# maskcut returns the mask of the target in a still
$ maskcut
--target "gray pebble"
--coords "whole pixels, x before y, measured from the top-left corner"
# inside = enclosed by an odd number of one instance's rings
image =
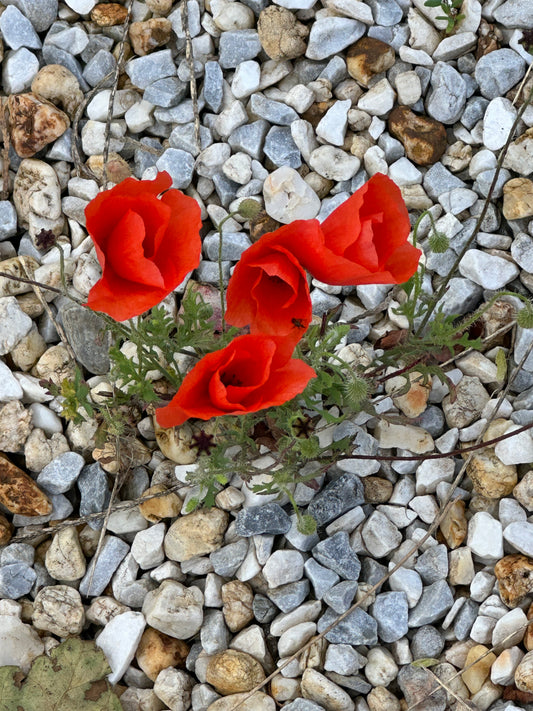
[[[262,158],[264,142],[270,127],[267,121],[263,119],[260,119],[238,127],[233,131],[229,137],[228,142],[234,152],[243,151],[258,160]]]
[[[386,643],[391,643],[397,641],[406,635],[408,631],[408,603],[406,594],[403,592],[386,592],[377,595],[374,603],[372,607],[372,615],[377,622],[378,634],[381,640]]]
[[[450,172],[441,162],[437,162],[429,168],[424,176],[423,182],[423,186],[428,195],[436,202],[443,193],[448,192],[455,188],[463,188],[467,185],[459,178]]]
[[[255,618],[260,624],[267,624],[273,620],[279,613],[279,610],[274,603],[269,600],[268,598],[261,594],[256,594],[253,600],[252,607]]]
[[[505,94],[523,78],[527,64],[524,59],[512,49],[502,48],[484,55],[478,60],[474,74],[482,95],[489,100]]]
[[[170,49],[157,51],[145,56],[132,59],[126,63],[125,69],[133,84],[140,89],[145,89],[154,81],[167,77],[175,76],[177,71]]]
[[[182,81],[178,78],[174,77],[167,77],[155,81],[148,86],[144,92],[143,99],[156,106],[166,108],[178,105],[187,94],[188,90],[188,83]]]
[[[377,25],[389,27],[394,26],[401,22],[403,13],[399,4],[394,0],[368,0],[368,5],[371,7],[374,20]]]
[[[436,546],[432,546],[419,556],[415,565],[415,569],[420,575],[425,584],[429,585],[439,580],[445,579],[448,574],[448,549],[443,543]]]
[[[366,645],[374,645],[378,643],[377,630],[377,622],[368,614],[359,608],[357,608],[340,622],[329,632],[325,636],[328,641],[337,644]],[[317,629],[319,633],[323,632],[327,627],[335,621],[339,616],[329,607],[326,613],[318,620]]]
[[[214,61],[209,61],[205,63],[204,72],[204,77],[203,94],[207,107],[217,114],[220,112],[223,102],[224,79],[222,70],[218,62]]]
[[[11,50],[6,53],[2,65],[2,78],[3,88],[6,93],[14,94],[22,92],[29,89],[31,84],[39,69],[39,59],[31,51],[24,47],[17,50]]]
[[[71,489],[85,463],[83,457],[79,454],[75,452],[64,452],[51,461],[39,474],[37,478],[37,484],[51,494],[61,494]]]
[[[102,49],[95,53],[87,63],[83,71],[83,77],[91,87],[94,87],[102,81],[106,75],[111,74],[104,84],[102,83],[101,88],[112,87],[114,80],[114,72],[116,68],[116,59],[109,51]]]
[[[411,651],[414,660],[427,657],[438,658],[444,647],[444,640],[438,629],[430,625],[425,625],[417,630],[412,638],[411,647]]]
[[[347,611],[352,603],[358,588],[358,583],[355,581],[346,580],[348,581],[342,581],[329,589],[324,596],[324,602],[337,613],[341,614]]]
[[[7,599],[17,599],[29,593],[36,579],[36,573],[31,566],[26,563],[12,563],[0,567],[0,597]]]
[[[493,12],[493,16],[496,21],[507,28],[533,29],[533,4],[531,0],[508,0],[497,7]]]
[[[288,704],[286,704],[282,707],[287,711],[323,711],[324,707],[310,700],[301,698],[297,698]]]
[[[438,303],[437,308],[440,308],[446,314],[454,314],[461,315],[470,312],[477,306],[482,295],[482,288],[478,285],[466,279],[455,277],[450,280],[449,287],[447,291]]]
[[[469,636],[473,625],[479,614],[479,606],[473,599],[467,599],[455,617],[453,631],[457,639],[460,641],[466,640]]]
[[[251,113],[273,124],[284,126],[290,126],[291,123],[299,119],[299,117],[295,110],[281,102],[270,99],[258,92],[253,94],[250,99],[250,109]]]
[[[445,580],[439,580],[423,589],[422,595],[419,601],[415,607],[411,609],[409,616],[409,627],[418,627],[432,623],[442,618],[451,607],[454,601],[452,592]]]
[[[247,235],[243,232],[224,232],[222,242],[222,260],[238,261],[245,250],[252,245]],[[219,246],[220,238],[218,232],[214,232],[205,237],[203,243],[203,247],[208,257],[212,261],[217,261],[219,252]]]
[[[92,374],[108,374],[110,365],[109,356],[109,349],[113,342],[113,337],[110,331],[105,331],[105,323],[101,316],[79,305],[69,302],[60,309],[60,317],[69,341],[79,362]]]
[[[273,502],[269,502],[263,505],[245,508],[240,510],[237,514],[235,520],[235,531],[237,535],[247,537],[261,534],[274,535],[286,533],[291,526],[290,516],[279,505]]]
[[[173,148],[167,148],[161,156],[156,162],[157,169],[160,171],[167,171],[173,179],[172,187],[183,190],[189,186],[192,180],[195,162],[193,156],[185,151]]]
[[[408,707],[417,707],[422,708],[426,711],[444,711],[447,707],[447,697],[446,690],[438,685],[431,676],[424,668],[416,667],[410,664],[406,664],[400,668],[398,675],[397,680]]]
[[[109,582],[113,574],[129,551],[129,545],[121,539],[115,536],[105,535],[98,559],[93,558],[87,569],[86,573],[80,582],[79,589],[80,594],[84,596],[96,596],[101,594]]]
[[[42,44],[29,19],[22,14],[18,8],[13,5],[9,5],[4,10],[0,18],[0,29],[4,42],[11,48],[16,50],[23,46],[32,49],[40,49]]]
[[[4,566],[15,563],[22,563],[30,567],[33,565],[35,557],[35,550],[32,545],[21,543],[12,543],[5,546],[0,553],[0,566]]]
[[[217,194],[223,207],[227,208],[232,201],[237,197],[237,192],[241,186],[237,183],[228,178],[221,172],[213,174],[212,179]]]
[[[366,27],[363,23],[356,20],[340,17],[329,16],[324,18],[316,19],[312,25],[306,53],[307,58],[315,60],[320,60],[337,54],[350,45],[354,43],[364,35]]]
[[[309,596],[310,584],[308,580],[300,580],[296,582],[286,584],[268,591],[268,596],[273,603],[283,612],[289,612],[295,609]]]
[[[318,600],[322,599],[325,593],[333,586],[340,581],[340,577],[335,572],[321,565],[313,558],[309,558],[304,565],[305,573],[313,586],[315,597]]]
[[[219,64],[223,69],[235,68],[242,62],[253,59],[258,55],[262,48],[257,31],[250,29],[227,31],[221,33],[219,44]]]
[[[9,201],[3,199],[0,203],[0,242],[8,239],[16,234],[17,230],[17,214],[13,204]]]
[[[215,573],[223,577],[233,577],[237,571],[247,554],[249,544],[246,539],[242,539],[222,547],[208,556],[211,562]]]
[[[89,35],[89,40],[87,46],[80,55],[83,62],[87,64],[94,55],[100,50],[110,51],[114,44],[113,38],[100,34],[95,34],[93,35]]]
[[[292,137],[291,128],[284,126],[273,126],[267,134],[264,145],[264,154],[278,167],[286,165],[297,170],[302,164],[300,152]]]
[[[356,476],[346,473],[337,479],[329,483],[311,502],[306,512],[312,516],[319,526],[323,526],[351,509],[364,503],[364,495],[363,486],[360,479]]]
[[[86,516],[92,513],[104,511],[109,502],[110,494],[106,474],[99,463],[95,462],[83,468],[78,478],[77,483],[81,495],[80,504],[80,516]],[[89,520],[88,525],[95,530],[99,530],[102,526],[102,519]]]
[[[82,91],[88,91],[89,87],[85,79],[82,74],[82,69],[80,64],[74,56],[68,52],[52,45],[44,45],[42,51],[42,57],[45,64],[59,64],[70,70],[78,80]]]

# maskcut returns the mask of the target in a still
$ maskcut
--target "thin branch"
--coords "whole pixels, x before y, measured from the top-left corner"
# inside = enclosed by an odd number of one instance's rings
[[[192,47],[192,41],[189,28],[188,5],[188,0],[182,0],[181,13],[182,26],[185,34],[186,48],[186,59],[188,66],[190,76],[189,80],[194,119],[194,134],[195,142],[199,150],[201,150],[200,135],[200,121],[196,80],[194,69],[194,59]]]
[[[3,143],[2,156],[2,185],[1,200],[7,200],[9,196],[9,168],[10,164],[9,153],[10,140],[9,129],[9,117],[8,104],[6,99],[2,97],[0,104],[0,111],[1,131]]]

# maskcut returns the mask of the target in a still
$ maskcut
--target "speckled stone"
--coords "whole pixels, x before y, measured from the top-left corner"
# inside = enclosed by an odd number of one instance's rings
[[[320,493],[316,495],[309,505],[307,511],[317,522],[319,526],[324,525],[351,509],[364,503],[364,493],[363,486],[360,479],[354,475],[346,473],[334,481],[330,482]]]

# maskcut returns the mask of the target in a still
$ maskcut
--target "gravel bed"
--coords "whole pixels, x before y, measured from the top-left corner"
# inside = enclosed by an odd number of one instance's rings
[[[113,102],[108,179],[149,178],[166,169],[177,187],[199,201],[205,226],[202,262],[189,278],[217,288],[218,223],[246,197],[263,206],[268,230],[297,219],[325,218],[376,172],[387,174],[401,189],[413,222],[429,208],[437,229],[450,239],[450,249],[440,255],[428,251],[429,219],[418,230],[428,269],[427,293],[436,292],[473,230],[494,177],[498,157],[533,82],[526,73],[532,61],[533,0],[465,0],[455,32],[446,37],[440,8],[426,8],[422,0],[242,0],[187,0],[187,23],[180,4],[171,0],[133,0],[128,44],[121,46],[128,3],[99,3],[94,0],[4,0],[0,8],[3,90],[10,122],[9,183],[0,204],[0,271],[59,287],[59,250],[36,239],[51,230],[61,242],[71,287],[84,299],[100,274],[93,246],[84,229],[84,208],[99,190],[112,79],[123,50],[125,63]],[[344,613],[424,538],[463,463],[462,456],[391,461],[346,459],[317,479],[317,490],[298,484],[293,493],[300,508],[318,519],[317,534],[301,535],[289,502],[255,494],[236,476],[217,497],[215,508],[182,515],[194,491],[185,478],[193,455],[172,441],[162,454],[149,416],[140,421],[132,471],[118,498],[127,502],[170,485],[181,484],[178,493],[112,512],[99,556],[95,555],[102,519],[22,538],[33,529],[106,510],[117,466],[95,446],[95,422],[74,425],[59,418],[60,405],[39,382],[73,376],[72,362],[49,314],[57,318],[79,359],[94,397],[105,382],[108,343],[98,343],[93,315],[50,291],[44,302],[30,285],[0,278],[0,665],[28,666],[70,634],[96,640],[107,656],[126,711],[228,711],[262,680]],[[526,623],[533,615],[533,438],[528,430],[473,454],[454,503],[436,532],[377,591],[239,708],[256,711],[441,711],[467,708],[505,710],[533,708],[533,633]],[[393,380],[379,396],[378,417],[363,415],[321,431],[321,445],[349,435],[361,454],[423,455],[452,452],[481,435],[489,440],[533,422],[533,331],[515,328],[513,337],[496,335],[482,353],[468,353],[446,367],[455,395],[439,381],[395,396]],[[468,314],[502,288],[530,296],[533,286],[533,108],[529,105],[519,120],[480,230],[440,302],[445,314]],[[358,324],[343,347],[353,357],[372,356],[378,337],[407,325],[395,311],[397,291],[388,286],[332,287],[313,280],[311,296],[317,318],[338,306],[337,320]],[[226,277],[250,242],[250,224],[238,215],[224,224],[223,270]],[[501,297],[482,317],[486,335],[512,323],[517,298]],[[509,370],[524,360],[496,413],[501,374],[495,356],[504,347]],[[176,314],[185,282],[164,303]],[[428,657],[437,660],[432,673],[410,662]],[[272,461],[267,452],[251,465],[259,471]],[[192,61],[186,59],[187,34],[191,37]],[[198,96],[191,96],[191,64]],[[201,119],[196,136],[195,104]]]

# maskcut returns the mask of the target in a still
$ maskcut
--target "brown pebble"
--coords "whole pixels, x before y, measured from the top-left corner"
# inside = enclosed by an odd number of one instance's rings
[[[494,571],[499,583],[499,587],[500,597],[507,606],[514,608],[518,606],[524,597],[533,591],[533,560],[521,554],[515,554],[506,556],[498,561],[495,566]]]
[[[117,3],[100,3],[94,7],[90,14],[91,20],[101,27],[108,27],[121,24],[125,21],[128,13],[127,8]]]
[[[154,498],[139,504],[139,509],[142,516],[149,522],[156,523],[165,518],[173,518],[178,516],[182,507],[182,501],[178,495],[171,491],[168,495]],[[167,491],[167,487],[163,484],[157,484],[145,490],[142,495],[144,497]]]
[[[523,641],[525,648],[529,651],[533,650],[533,624],[531,624],[527,627]],[[533,602],[529,607],[526,616],[528,621],[533,620]]]
[[[186,659],[189,652],[189,646],[183,641],[167,635],[151,627],[147,627],[143,633],[136,652],[136,660],[141,670],[154,682],[161,670],[170,667],[184,668]]]
[[[10,128],[10,136],[13,147],[18,156],[25,158],[33,156],[44,147],[58,138],[66,131],[70,124],[70,120],[67,114],[62,111],[49,101],[39,98],[31,92],[29,93],[8,96],[8,105]]]
[[[40,490],[31,477],[14,464],[4,455],[0,452],[0,501],[11,513],[26,516],[37,516],[48,515],[52,510],[52,505],[47,496]]]
[[[362,479],[364,490],[365,500],[367,503],[376,504],[388,502],[392,493],[393,487],[392,483],[386,479],[376,476],[369,476]]]
[[[129,32],[130,41],[134,52],[140,56],[144,56],[159,47],[168,43],[171,34],[172,26],[171,22],[165,18],[152,18],[142,22],[133,22],[130,27]]]
[[[350,76],[363,86],[367,87],[371,79],[376,75],[386,71],[394,65],[395,61],[395,52],[393,47],[378,39],[370,37],[364,37],[349,47],[347,54],[347,69]]]
[[[304,54],[306,50],[306,44],[305,40],[309,32],[308,28],[296,19],[295,15],[288,9],[276,5],[272,5],[261,11],[258,19],[257,28],[260,42],[266,54],[272,59],[293,59]]]
[[[440,159],[447,147],[447,139],[446,130],[443,124],[427,116],[421,116],[414,113],[407,106],[397,106],[391,112],[388,119],[389,132],[403,144],[408,158],[418,165],[425,166],[434,164]]]
[[[6,545],[9,541],[13,533],[14,527],[3,514],[0,514],[0,545]]]
[[[503,187],[503,214],[506,219],[510,220],[514,220],[533,216],[533,181],[527,178],[521,177],[509,180]]]
[[[235,580],[224,584],[221,589],[221,594],[223,602],[223,614],[226,623],[231,632],[237,632],[244,628],[254,617],[253,606],[253,592],[251,587],[246,583]]]
[[[453,503],[440,524],[440,531],[446,543],[450,549],[454,549],[461,545],[465,539],[467,534],[468,525],[465,514],[465,501],[458,500]]]

